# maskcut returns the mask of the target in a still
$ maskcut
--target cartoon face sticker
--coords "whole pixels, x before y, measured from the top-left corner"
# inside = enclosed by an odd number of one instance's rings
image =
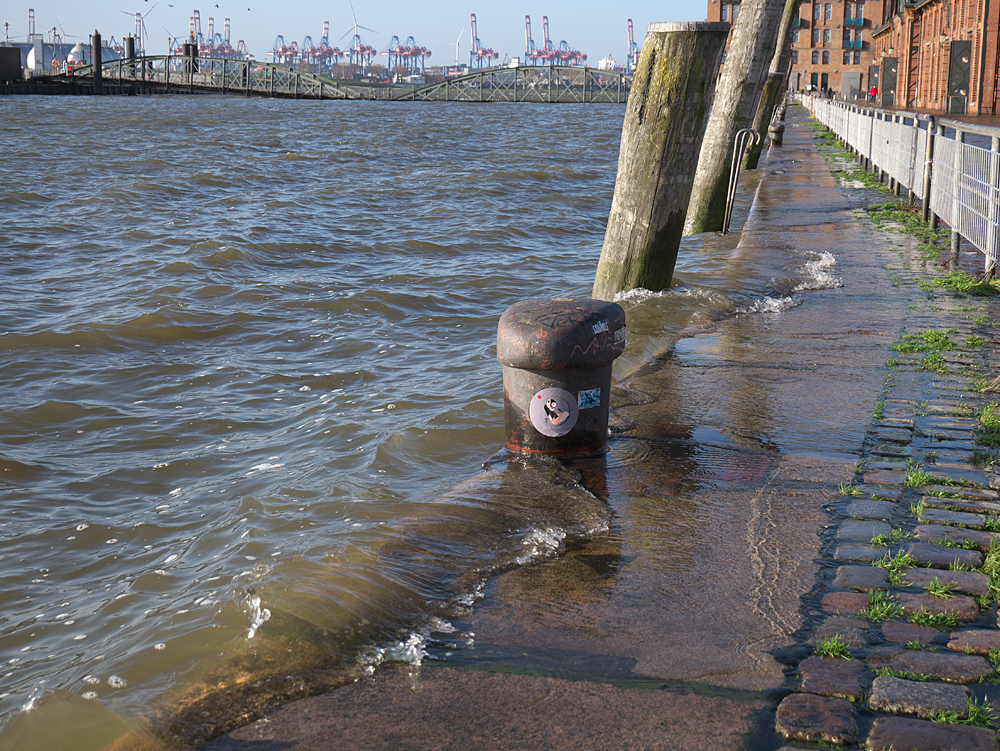
[[[536,393],[532,398],[529,407],[529,417],[533,426],[542,434],[551,437],[558,437],[566,434],[575,426],[578,416],[578,410],[577,399],[570,392],[556,388],[547,388]]]

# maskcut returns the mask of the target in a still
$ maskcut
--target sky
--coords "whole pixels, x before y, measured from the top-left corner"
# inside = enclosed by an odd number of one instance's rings
[[[633,19],[636,43],[640,45],[649,22],[705,20],[707,3],[703,0],[634,0],[619,8],[615,2],[591,0],[531,0],[523,4],[460,2],[449,0],[422,3],[400,0],[385,0],[376,4],[355,0],[354,8],[360,28],[361,39],[381,52],[387,48],[392,35],[404,41],[410,36],[433,52],[426,65],[450,65],[456,61],[456,41],[460,46],[459,60],[468,64],[471,34],[470,13],[476,13],[480,43],[498,52],[500,62],[506,55],[523,57],[525,47],[524,16],[530,16],[533,40],[540,49],[543,45],[543,16],[548,16],[552,43],[557,46],[564,39],[570,47],[587,53],[590,66],[610,54],[621,64],[627,56],[627,18]],[[33,0],[28,3],[6,0],[0,6],[0,24],[10,24],[5,33],[12,42],[27,40],[29,8],[35,12],[35,32],[48,38],[55,27],[66,42],[86,41],[96,28],[106,40],[113,36],[118,42],[135,30],[135,12],[145,13],[146,54],[166,54],[169,37],[187,37],[193,10],[200,10],[202,33],[208,35],[208,18],[215,18],[215,32],[223,34],[225,17],[231,18],[231,45],[242,39],[255,58],[263,60],[280,34],[289,44],[310,35],[317,46],[323,34],[323,21],[330,21],[330,45],[344,49],[350,45],[354,22],[349,0],[285,0],[281,3],[258,0],[195,0],[201,4],[184,3],[180,0],[125,0],[83,3],[78,0]],[[385,55],[374,60],[385,64]]]

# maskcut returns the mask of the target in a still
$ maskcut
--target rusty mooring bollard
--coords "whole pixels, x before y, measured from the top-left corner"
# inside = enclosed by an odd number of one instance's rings
[[[771,146],[780,147],[783,143],[783,134],[785,130],[785,126],[780,122],[775,122],[770,125],[768,129],[768,137]]]
[[[623,353],[625,345],[625,312],[618,304],[598,300],[557,298],[529,300],[510,306],[500,319],[497,338],[497,358],[503,366],[504,403],[506,424],[506,446],[511,452],[545,454],[561,457],[592,456],[606,452],[612,367],[613,361]]]

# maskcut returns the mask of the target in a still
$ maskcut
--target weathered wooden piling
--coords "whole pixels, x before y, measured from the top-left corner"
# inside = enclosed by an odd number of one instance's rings
[[[103,94],[102,45],[102,40],[101,35],[96,29],[91,38],[93,70],[93,94],[98,95]]]
[[[687,235],[721,230],[724,222],[728,189],[736,134],[741,129],[751,127],[767,72],[777,46],[777,34],[786,0],[744,0],[740,4],[739,20],[734,26],[713,106],[700,153],[684,230]]]
[[[686,23],[653,23],[648,27],[628,102],[622,134],[615,190],[592,297],[610,301],[617,292],[640,287],[656,291],[669,287],[682,234],[695,167],[711,109],[717,75],[729,28],[729,23],[690,22]]]
[[[786,0],[777,35],[777,42],[754,119],[753,128],[762,134],[768,130],[774,111],[783,91],[791,54],[791,34],[793,20],[798,18],[801,0]],[[744,162],[744,169],[756,169],[763,146],[763,138],[749,147]]]

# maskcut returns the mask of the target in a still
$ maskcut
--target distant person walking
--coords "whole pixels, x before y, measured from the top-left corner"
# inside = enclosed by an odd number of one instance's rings
[[[878,90],[877,86],[873,85],[869,92],[869,101],[873,102],[873,103],[877,101]]]

